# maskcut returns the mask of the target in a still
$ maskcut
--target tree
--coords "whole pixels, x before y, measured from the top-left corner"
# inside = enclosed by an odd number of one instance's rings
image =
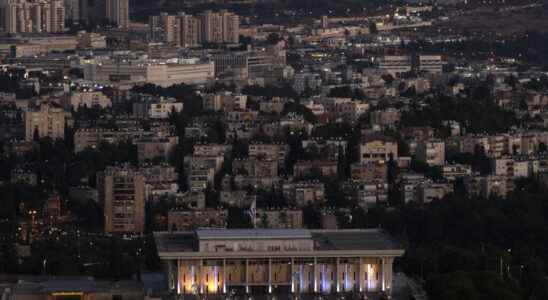
[[[267,36],[267,40],[268,44],[275,45],[282,40],[278,33],[271,33]]]
[[[40,140],[40,136],[38,127],[35,127],[34,129],[33,136],[33,140],[34,142],[38,142]]]
[[[260,223],[260,227],[263,228],[268,228],[269,226],[268,217],[266,213],[267,212],[263,212],[263,214],[261,216]]]
[[[253,228],[253,226],[251,218],[247,211],[241,208],[232,206],[228,208],[227,224],[227,228]]]
[[[369,32],[372,34],[377,34],[378,32],[378,30],[375,22],[370,22],[369,27]]]

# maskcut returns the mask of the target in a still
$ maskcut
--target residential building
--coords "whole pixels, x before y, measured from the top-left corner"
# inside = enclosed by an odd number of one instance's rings
[[[255,216],[254,221],[254,225],[259,228],[288,229],[294,229],[303,228],[303,219],[302,210],[278,209],[273,210],[265,209],[258,209]]]
[[[107,167],[105,171],[99,173],[97,177],[97,186],[100,204],[102,205],[104,214],[104,231],[107,233],[141,233],[144,231],[145,189],[145,178],[142,173],[128,165],[124,165],[117,167]]]
[[[106,7],[105,15],[106,19],[113,24],[115,24],[118,28],[125,29],[129,29],[129,0],[105,0],[105,9]]]
[[[228,215],[228,210],[207,209],[209,210],[202,209],[200,210],[180,210],[176,209],[168,212],[168,230],[171,231],[183,231],[182,232],[200,228],[226,228],[226,222]]]
[[[370,136],[372,137],[367,137],[362,140],[359,151],[360,155],[360,162],[363,163],[379,161],[380,162],[388,162],[392,157],[395,161],[398,157],[398,145],[396,141],[387,137],[383,136]]]
[[[368,181],[352,181],[344,183],[343,189],[348,196],[362,207],[366,209],[380,205],[388,205],[388,184],[384,178],[376,178]]]
[[[80,91],[76,91],[70,94],[70,107],[74,108],[75,111],[78,111],[81,107],[85,107],[90,108],[95,107],[106,108],[112,105],[110,98],[106,96],[103,92],[99,91],[85,90]]]
[[[448,180],[450,181],[454,181],[459,178],[467,177],[472,175],[472,169],[470,165],[456,164],[447,164],[449,165],[444,165],[441,169],[443,177]]]
[[[418,185],[417,189],[417,193],[418,199],[420,203],[428,203],[434,200],[438,200],[443,198],[449,194],[454,193],[454,186],[452,182],[442,182],[424,181]]]
[[[196,16],[199,18],[201,27],[202,41],[206,43],[239,43],[239,27],[240,23],[239,16],[225,10],[218,11],[220,12],[206,11]]]
[[[157,200],[160,196],[167,195],[175,195],[179,188],[177,183],[179,174],[176,171],[174,167],[164,164],[155,165],[143,165],[139,167],[139,170],[143,175],[145,179],[145,199],[148,201],[152,200],[153,201]]]
[[[178,136],[170,136],[168,137],[146,137],[138,138],[132,142],[137,146],[138,156],[139,161],[142,162],[159,159],[159,160],[166,161],[170,156],[175,149],[178,144]]]
[[[375,180],[380,179],[387,179],[388,169],[387,164],[383,161],[368,161],[370,162],[359,163],[359,162],[351,164],[350,169],[351,167],[351,178],[353,181],[362,182]]]
[[[428,164],[430,166],[441,166],[445,165],[445,145],[444,141],[440,140],[425,140],[419,142],[416,149],[416,157],[418,161]]]
[[[337,161],[325,160],[315,160],[311,161],[299,161],[294,164],[293,175],[297,178],[302,178],[311,177],[322,176],[326,177],[337,176],[338,172],[338,165]]]
[[[64,32],[65,28],[65,7],[62,0],[31,1],[27,0],[5,0],[0,3],[0,9],[1,13],[0,18],[0,31],[12,34],[17,33],[57,33]]]
[[[39,107],[30,109],[24,113],[25,131],[25,137],[26,141],[32,141],[36,138],[47,137],[54,139],[64,139],[65,135],[65,126],[66,112],[61,108],[49,103],[40,103]]]
[[[264,159],[276,161],[283,162],[289,152],[289,148],[288,145],[279,143],[267,143],[253,142],[249,144],[248,151],[250,157],[260,159]]]
[[[396,77],[404,73],[409,73],[412,69],[412,60],[410,56],[400,56],[388,55],[379,59],[378,64],[379,68]]]
[[[324,184],[318,181],[300,181],[302,182],[288,183],[284,183],[282,187],[283,196],[289,203],[302,207],[308,204],[314,204],[321,203],[325,201],[325,189]]]
[[[138,118],[143,119],[165,119],[169,118],[170,114],[174,112],[178,113],[183,110],[183,102],[178,102],[173,98],[167,98],[160,97],[159,99],[155,99],[151,101],[135,102],[133,104],[133,115]]]
[[[14,184],[22,184],[32,186],[36,186],[38,182],[38,177],[36,173],[22,169],[18,168],[16,168],[10,172],[10,182]]]
[[[467,193],[471,195],[481,196],[486,198],[492,196],[506,197],[508,191],[512,189],[512,186],[509,186],[509,182],[507,177],[503,176],[489,175],[484,176],[472,176],[464,178],[464,185]]]
[[[418,70],[431,73],[438,74],[442,73],[443,69],[444,62],[441,55],[418,55]]]

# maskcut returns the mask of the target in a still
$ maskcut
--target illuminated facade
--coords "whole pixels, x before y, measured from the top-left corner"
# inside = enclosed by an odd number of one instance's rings
[[[380,230],[317,230],[295,229],[201,229],[194,232],[155,233],[160,258],[165,262],[168,276],[169,288],[178,294],[223,294],[228,293],[277,294],[307,293],[328,294],[348,292],[367,293],[389,293],[392,285],[392,266],[394,258],[403,255],[404,250]]]

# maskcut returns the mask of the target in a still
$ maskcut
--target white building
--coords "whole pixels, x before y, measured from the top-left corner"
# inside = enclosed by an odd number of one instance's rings
[[[178,294],[197,294],[220,295],[235,291],[256,295],[287,296],[291,294],[306,294],[310,293],[329,294],[352,292],[364,299],[368,296],[383,294],[389,297],[393,285],[392,274],[393,259],[404,254],[402,247],[383,232],[375,229],[363,230],[316,230],[294,229],[201,229],[194,232],[156,232],[155,236],[159,257],[165,263],[169,289]]]
[[[165,87],[180,83],[191,84],[204,84],[210,79],[214,78],[214,63],[211,61],[207,62],[196,59],[172,59],[162,60],[150,59],[146,56],[138,58],[125,58],[119,57],[109,58],[97,58],[85,61],[83,62],[84,79],[93,82],[106,85],[114,84],[127,85],[132,85],[142,83],[150,83]]]
[[[110,107],[112,104],[110,98],[105,95],[100,91],[78,91],[70,94],[70,105],[74,110],[78,111],[80,107],[84,107],[85,106],[89,108],[94,107],[99,107],[103,108]]]
[[[416,150],[416,156],[419,161],[426,163],[430,166],[443,166],[445,163],[445,143],[440,140],[430,140],[426,141],[422,141],[418,143]]]
[[[410,56],[397,56],[389,55],[381,58],[379,61],[378,65],[380,69],[384,70],[390,74],[394,76],[404,73],[410,72],[412,69],[412,62]]]

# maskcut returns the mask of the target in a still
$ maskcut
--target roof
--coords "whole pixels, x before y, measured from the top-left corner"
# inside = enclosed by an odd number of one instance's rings
[[[197,237],[201,240],[223,239],[310,239],[311,235],[309,231],[304,229],[198,229],[196,232]]]
[[[96,281],[92,278],[82,277],[77,277],[57,278],[53,277],[49,278],[34,277],[22,277],[13,286],[13,290],[15,294],[36,294],[64,292],[81,292],[86,293],[109,292],[117,291],[142,293],[142,284],[135,281],[128,280],[124,281]]]
[[[389,250],[400,249],[402,248],[400,244],[391,239],[389,235],[380,230],[374,229],[368,230],[324,230],[312,231],[312,236],[315,243],[315,251],[336,250]]]
[[[255,239],[308,239],[314,242],[313,252],[340,251],[403,251],[403,247],[382,230],[376,229],[350,229],[328,230],[288,229],[200,229],[194,232],[155,232],[155,236],[158,252],[164,254],[180,252],[198,253],[198,239],[214,240],[217,239],[221,240],[230,239],[238,240]]]

